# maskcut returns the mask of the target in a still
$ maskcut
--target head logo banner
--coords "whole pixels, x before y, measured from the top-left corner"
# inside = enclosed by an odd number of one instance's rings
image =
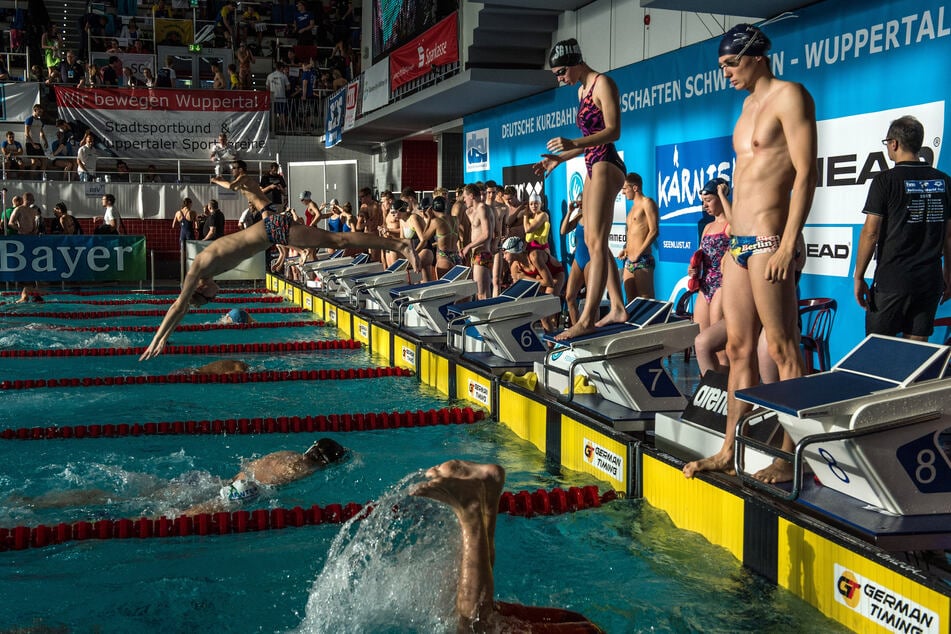
[[[146,278],[145,236],[70,236],[8,236],[0,242],[0,280],[7,282],[43,281],[51,282],[66,281],[138,281]]]
[[[372,66],[364,72],[362,91],[362,110],[364,114],[385,106],[389,101],[389,64],[387,59]]]
[[[325,124],[325,147],[330,148],[340,143],[342,139],[342,135],[346,104],[346,89],[342,88],[328,98],[327,110]]]
[[[0,83],[0,122],[5,123],[12,122],[21,123],[28,117],[32,115],[32,107],[39,102],[39,83],[11,83]]]
[[[167,158],[187,158],[207,160],[219,134],[224,132],[242,155],[261,153],[266,149],[269,134],[270,94],[266,91],[235,91],[108,88],[84,89],[56,86],[55,91],[60,116],[69,121],[78,121],[84,124],[116,154],[123,157],[144,159]]]
[[[455,12],[412,41],[392,52],[389,57],[390,79],[390,89],[395,90],[405,84],[430,73],[434,66],[440,66],[459,61],[458,28],[458,14]]]
[[[346,100],[344,126],[344,130],[348,130],[354,128],[359,100],[360,84],[359,79],[349,83],[346,89]]]
[[[465,135],[465,152],[466,172],[471,172],[484,171],[490,169],[489,152],[489,130],[486,128],[469,132]]]

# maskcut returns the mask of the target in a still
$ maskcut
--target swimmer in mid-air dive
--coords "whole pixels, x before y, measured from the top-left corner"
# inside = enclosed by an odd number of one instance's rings
[[[502,466],[451,460],[430,469],[425,473],[429,480],[416,487],[412,495],[430,498],[450,506],[459,520],[462,542],[461,561],[456,603],[460,632],[602,632],[600,628],[578,613],[555,608],[530,607],[496,601],[494,597],[494,583],[493,570],[495,555],[494,535],[500,497],[505,478],[505,472]]]
[[[232,269],[244,260],[276,244],[292,246],[303,249],[328,247],[335,249],[347,248],[388,250],[398,252],[408,259],[412,268],[419,270],[419,259],[410,241],[387,238],[375,234],[355,232],[333,233],[306,225],[293,223],[289,215],[276,213],[271,207],[272,203],[262,191],[258,183],[246,174],[246,166],[243,161],[236,161],[232,168],[235,179],[231,182],[216,178],[211,182],[242,192],[253,206],[262,211],[263,221],[237,232],[226,235],[214,241],[196,256],[185,278],[180,295],[168,310],[150,345],[140,357],[140,361],[152,358],[160,354],[172,332],[188,311],[189,304],[200,306],[214,299],[219,290],[213,279],[217,275]]]

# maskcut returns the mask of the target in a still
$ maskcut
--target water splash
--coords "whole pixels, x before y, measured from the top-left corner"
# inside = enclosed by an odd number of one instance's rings
[[[313,584],[306,609],[306,616],[297,631],[302,634],[341,632],[455,632],[458,622],[454,610],[458,573],[459,549],[459,525],[454,515],[448,507],[426,499],[409,496],[409,489],[425,480],[421,471],[406,477],[379,498],[373,512],[365,519],[345,523],[329,549],[324,567]]]

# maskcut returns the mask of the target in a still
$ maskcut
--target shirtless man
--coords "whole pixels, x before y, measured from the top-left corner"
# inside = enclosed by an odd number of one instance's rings
[[[366,187],[359,191],[359,205],[356,228],[359,231],[376,235],[378,234],[378,228],[383,224],[384,220],[382,210],[379,202],[374,199],[370,188]],[[370,251],[370,256],[372,261],[382,261],[382,252],[376,249]]]
[[[626,175],[622,192],[632,204],[626,219],[626,244],[617,257],[623,260],[623,286],[625,302],[629,302],[637,297],[654,298],[653,272],[655,267],[655,262],[651,252],[651,247],[658,234],[659,216],[656,202],[642,193],[643,182],[641,176],[633,172]]]
[[[246,259],[277,244],[303,249],[332,248],[354,248],[361,249],[376,248],[397,251],[407,258],[414,269],[418,269],[419,263],[411,243],[406,240],[395,240],[377,235],[349,232],[334,233],[292,222],[289,215],[275,213],[271,207],[272,203],[262,191],[258,182],[247,174],[244,161],[236,161],[232,168],[235,179],[231,182],[215,178],[212,182],[244,194],[251,205],[262,212],[263,220],[244,230],[226,235],[214,241],[196,256],[184,280],[181,293],[168,310],[150,345],[140,357],[140,361],[152,358],[160,354],[172,332],[188,311],[189,305],[201,306],[214,299],[219,289],[213,280],[214,276],[230,270]]]
[[[464,199],[464,187],[457,187],[455,191],[455,197],[449,214],[456,219],[459,233],[458,249],[461,250],[461,248],[470,242],[471,234],[471,229],[469,217],[467,211],[467,206]]]
[[[260,494],[260,486],[272,487],[285,485],[304,478],[319,470],[341,461],[346,457],[347,451],[343,446],[329,438],[321,438],[303,453],[285,450],[271,453],[250,462],[236,475],[222,487],[217,498],[195,505],[184,511],[183,515],[193,515],[218,512],[227,510],[235,504],[252,500]]]
[[[472,278],[477,282],[477,299],[486,299],[492,296],[492,270],[495,247],[492,243],[492,238],[495,234],[495,216],[482,200],[482,192],[476,184],[467,184],[464,189],[463,199],[466,205],[466,212],[470,226],[470,242],[462,247],[460,252],[462,257],[470,260],[472,269]]]
[[[14,205],[19,198],[20,202],[13,210],[8,221],[8,230],[18,235],[33,235],[37,233],[36,215],[34,210],[25,196],[23,197],[14,197]]]
[[[533,631],[556,632],[601,632],[602,630],[578,613],[556,608],[529,607],[496,601],[494,593],[495,531],[499,503],[506,473],[501,466],[453,460],[426,470],[427,482],[420,484],[412,491],[413,495],[430,498],[450,506],[458,518],[461,532],[461,557],[456,602],[460,632],[516,632]]]
[[[493,214],[495,231],[491,239],[494,245],[500,245],[506,237],[505,229],[507,225],[505,220],[507,209],[503,201],[496,180],[487,180],[484,184],[484,202],[489,210]],[[501,251],[496,249],[493,257],[492,274],[492,296],[497,296],[502,292],[504,285],[504,264]]]
[[[688,479],[700,471],[728,471],[732,469],[736,425],[751,406],[736,401],[735,392],[757,383],[756,343],[761,329],[765,329],[769,354],[777,365],[781,381],[799,377],[804,371],[799,349],[794,267],[796,242],[811,206],[817,179],[817,138],[814,101],[802,85],[774,78],[767,54],[771,41],[758,28],[741,23],[725,34],[719,46],[719,65],[734,88],[749,92],[734,130],[733,140],[736,157],[733,206],[728,218],[731,229],[730,257],[723,260],[724,282],[722,288],[727,338],[727,354],[730,363],[727,426],[723,445],[716,455],[686,464],[683,471]],[[791,480],[792,465],[777,459],[772,465],[754,475],[758,480],[773,483]],[[782,449],[792,452],[793,444],[786,434]]]

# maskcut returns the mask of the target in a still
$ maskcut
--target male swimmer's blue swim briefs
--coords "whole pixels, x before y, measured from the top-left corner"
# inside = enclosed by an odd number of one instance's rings
[[[289,215],[283,214],[272,214],[264,218],[264,226],[268,238],[273,244],[282,245],[287,245],[291,220]]]
[[[773,235],[771,236],[730,236],[729,250],[736,263],[743,268],[747,268],[748,260],[751,255],[763,253],[766,254],[777,252],[780,244],[780,235]]]

